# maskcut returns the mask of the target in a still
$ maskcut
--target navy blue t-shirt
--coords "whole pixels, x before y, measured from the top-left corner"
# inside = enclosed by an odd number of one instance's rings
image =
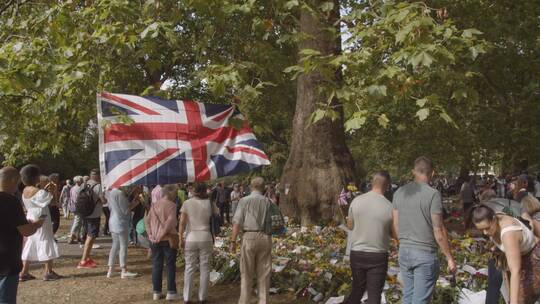
[[[5,192],[0,192],[0,276],[13,275],[18,274],[22,268],[21,256],[22,252],[23,237],[19,232],[17,227],[28,223],[23,210],[21,202],[14,196]]]

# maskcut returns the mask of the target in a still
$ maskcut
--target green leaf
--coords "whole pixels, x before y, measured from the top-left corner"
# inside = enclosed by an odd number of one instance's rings
[[[400,43],[404,41],[408,34],[412,31],[413,27],[410,25],[408,25],[404,27],[395,34],[396,43]]]
[[[411,58],[409,63],[416,67],[417,66],[421,65],[427,67],[429,67],[433,62],[433,57],[426,52],[424,51],[423,51]]]
[[[460,100],[464,99],[468,97],[467,90],[463,89],[456,89],[452,94],[451,98],[453,99]]]
[[[345,122],[345,128],[346,132],[350,132],[361,128],[365,123],[366,122],[366,118],[365,116],[355,115],[350,119]]]
[[[452,118],[445,112],[441,112],[439,115],[440,117],[448,123],[452,123],[454,122]]]
[[[405,19],[410,12],[408,9],[403,9],[405,10],[402,10],[397,14],[395,18],[395,22],[400,22],[404,20],[402,19]]]
[[[419,110],[418,110],[416,114],[420,121],[424,121],[428,117],[430,112],[428,108],[423,108]]]
[[[322,54],[318,51],[313,49],[302,49],[301,51],[300,49],[300,54],[306,56],[317,56]]]
[[[469,48],[470,52],[471,52],[471,56],[473,60],[476,59],[479,53],[477,49],[473,46]]]
[[[303,68],[299,66],[295,65],[296,66],[290,66],[284,69],[283,72],[287,74],[295,72],[302,72],[303,70]]]
[[[380,125],[384,128],[387,128],[390,121],[386,115],[386,114],[382,113],[384,114],[379,115],[377,120],[379,124]]]
[[[419,107],[423,108],[428,101],[428,99],[426,98],[420,98],[422,99],[418,99],[417,98],[416,103]]]
[[[298,0],[293,0],[286,2],[285,5],[284,4],[285,9],[290,10],[295,7],[299,6],[299,4]]]
[[[324,2],[324,3],[320,5],[320,7],[321,11],[326,12],[330,12],[334,7],[334,3],[332,2]]]
[[[387,87],[384,85],[370,85],[367,89],[367,91],[370,95],[378,97],[385,96],[387,96]]]
[[[471,38],[475,35],[480,35],[484,33],[476,29],[472,28],[471,28],[463,31],[462,36],[464,38]]]
[[[315,123],[317,122],[325,117],[326,111],[321,109],[317,109],[312,115],[311,123]]]
[[[155,35],[155,33],[159,25],[157,22],[155,22],[151,24],[143,30],[140,35],[142,39],[146,38],[146,37],[150,32],[154,32],[153,35]]]

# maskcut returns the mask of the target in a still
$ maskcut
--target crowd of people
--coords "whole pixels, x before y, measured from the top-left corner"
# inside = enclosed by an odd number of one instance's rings
[[[137,277],[137,273],[128,271],[128,248],[130,244],[147,248],[152,261],[152,291],[154,300],[182,300],[186,303],[207,303],[214,239],[219,232],[214,224],[231,226],[230,251],[237,254],[239,236],[242,241],[240,252],[241,289],[239,304],[251,303],[253,296],[253,281],[257,283],[258,303],[267,303],[269,299],[272,243],[271,222],[268,218],[271,207],[279,205],[279,185],[267,183],[260,177],[253,178],[249,185],[233,184],[229,187],[221,182],[213,186],[203,183],[133,186],[105,189],[101,184],[99,169],[92,170],[88,176],[77,176],[61,185],[58,174],[44,176],[36,165],[26,165],[19,171],[11,167],[0,168],[0,303],[15,303],[18,283],[37,278],[28,273],[30,263],[44,264],[43,281],[63,279],[54,269],[54,261],[61,255],[55,237],[62,214],[65,220],[72,220],[68,243],[82,248],[81,261],[75,266],[79,269],[95,268],[99,265],[92,257],[92,249],[96,248],[95,240],[102,235],[110,235],[112,240],[107,267],[107,278],[127,279]],[[430,303],[439,274],[439,251],[445,256],[449,272],[454,273],[458,266],[452,255],[445,226],[441,191],[433,184],[433,162],[424,156],[415,161],[412,172],[414,180],[393,190],[389,172],[379,171],[373,175],[368,191],[362,195],[353,184],[338,198],[338,205],[349,207],[345,225],[350,229],[352,290],[347,303],[360,303],[365,291],[368,303],[380,303],[386,277],[391,239],[399,244],[399,262],[402,284],[402,303]],[[463,186],[460,192],[460,199],[472,225],[492,240],[494,257],[489,263],[489,281],[487,303],[498,303],[502,283],[506,282],[509,292],[509,303],[533,303],[540,298],[540,201],[540,181],[531,186],[529,177],[522,175],[506,186],[503,193],[488,183],[478,192]],[[184,286],[181,295],[176,289],[176,260],[180,251],[185,255]],[[194,291],[194,274],[199,269],[199,292]],[[164,293],[161,279],[165,270],[167,285]],[[100,220],[104,215],[106,221],[102,229]],[[21,181],[25,188],[18,189]]]
[[[351,231],[349,235],[351,245],[350,260],[353,277],[353,287],[348,303],[361,303],[362,297],[367,290],[367,303],[380,303],[388,266],[390,236],[399,244],[398,259],[402,284],[402,303],[430,303],[440,272],[438,252],[442,253],[446,260],[449,273],[455,273],[458,267],[451,251],[444,222],[445,210],[442,203],[442,194],[432,179],[434,170],[432,161],[424,156],[415,161],[413,172],[414,180],[398,188],[392,196],[392,202],[385,196],[391,188],[390,175],[385,170],[374,174],[369,192],[355,197],[350,205],[346,224]],[[494,190],[494,183],[486,183],[479,191],[475,192],[469,179],[464,182],[459,195],[470,228],[481,232],[491,240],[493,257],[488,264],[488,286],[486,304],[497,304],[501,295],[501,287],[504,283],[509,293],[507,303],[536,303],[540,298],[540,201],[540,180],[534,181],[527,175],[521,174]]]
[[[266,206],[271,203],[279,204],[279,195],[274,184],[265,184],[263,178],[256,178],[247,186],[235,183],[228,187],[222,182],[212,186],[202,183],[177,184],[148,186],[129,186],[106,190],[101,184],[100,173],[96,168],[87,176],[77,176],[60,184],[59,174],[43,175],[39,167],[28,164],[19,171],[11,167],[0,169],[0,209],[2,218],[0,222],[0,303],[15,303],[18,283],[37,279],[28,271],[31,263],[44,264],[43,281],[52,281],[64,278],[53,270],[54,260],[61,256],[56,237],[62,215],[65,221],[71,220],[68,244],[77,245],[82,249],[81,259],[76,267],[80,269],[98,268],[98,264],[92,257],[92,250],[101,247],[94,242],[100,236],[110,236],[112,241],[108,262],[107,278],[119,277],[125,279],[137,277],[137,273],[128,271],[128,245],[135,245],[147,248],[153,264],[152,279],[154,299],[178,300],[182,298],[185,303],[206,302],[208,298],[210,263],[215,235],[210,226],[210,217],[216,218],[219,225],[230,225],[237,234],[247,219],[250,231],[243,229],[244,240],[252,231],[265,238],[267,251],[264,260],[271,268],[269,235],[263,233],[265,226]],[[176,259],[180,249],[185,253],[185,268],[183,296],[178,295],[176,287]],[[251,274],[260,265],[259,248],[255,252],[249,251],[244,258],[250,261],[243,268]],[[193,300],[193,275],[198,267],[200,274],[198,301]],[[259,212],[255,217],[247,213],[252,204],[246,205],[254,196],[261,205]],[[162,274],[165,266],[167,274],[167,293],[162,294]],[[268,293],[270,267],[264,277],[264,293]],[[249,301],[247,288],[243,293],[242,304]],[[102,228],[102,216],[105,220]]]

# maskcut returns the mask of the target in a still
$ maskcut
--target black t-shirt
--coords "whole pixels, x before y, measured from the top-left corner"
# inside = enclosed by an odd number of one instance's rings
[[[18,232],[17,227],[28,223],[27,221],[20,201],[14,196],[5,192],[0,192],[0,275],[14,275],[19,273],[22,268],[22,264],[21,260],[23,236]]]

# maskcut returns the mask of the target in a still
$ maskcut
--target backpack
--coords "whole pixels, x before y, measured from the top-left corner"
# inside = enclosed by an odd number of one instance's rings
[[[284,218],[280,210],[278,205],[271,201],[272,200],[267,199],[268,204],[268,208],[265,217],[265,233],[269,235],[281,235],[286,232]]]
[[[144,219],[144,218],[140,220],[139,221],[136,225],[136,230],[137,234],[147,237],[146,230]]]
[[[85,184],[83,188],[81,188],[78,194],[77,198],[75,202],[75,214],[76,214],[82,217],[86,217],[90,215],[94,210],[96,206],[97,201],[94,197],[95,195],[93,190],[95,186],[100,184],[95,184],[92,186]]]

